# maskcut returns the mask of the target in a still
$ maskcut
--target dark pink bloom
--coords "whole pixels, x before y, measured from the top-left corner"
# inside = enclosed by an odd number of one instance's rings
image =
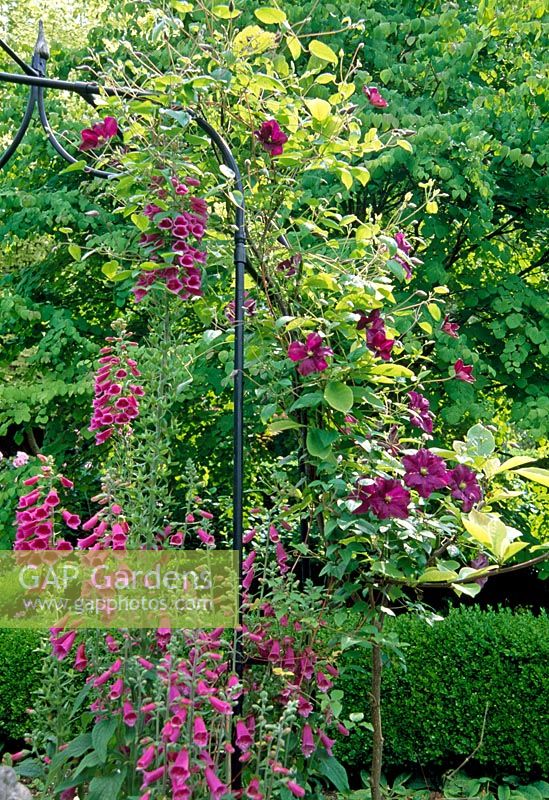
[[[256,309],[256,300],[252,297],[250,297],[247,291],[244,294],[243,310],[245,316],[254,316]],[[234,299],[229,302],[225,308],[225,315],[231,324],[234,324],[236,320],[235,306],[235,301]]]
[[[125,701],[123,705],[123,719],[126,725],[130,727],[134,727],[137,722],[137,714],[132,705],[129,701]]]
[[[463,511],[467,513],[472,509],[473,505],[482,499],[482,491],[479,485],[475,474],[469,468],[464,465],[458,465],[449,473],[449,485],[451,489],[451,496],[455,499],[461,500]]]
[[[259,130],[254,131],[254,134],[261,143],[264,149],[268,152],[270,156],[275,156],[283,154],[283,146],[288,140],[288,136],[281,130],[279,123],[274,119],[263,122]]]
[[[83,151],[94,149],[104,145],[118,133],[118,125],[115,118],[108,116],[101,122],[95,124],[90,128],[81,130],[81,142],[79,149]]]
[[[233,708],[231,703],[227,701],[222,700],[219,698],[213,696],[209,698],[209,702],[216,711],[221,714],[228,715],[232,714]]]
[[[406,240],[404,232],[400,231],[395,234],[394,238],[398,248],[407,256],[412,250],[412,245]]]
[[[394,340],[387,339],[384,322],[379,309],[375,309],[368,316],[364,312],[360,312],[360,318],[357,324],[357,330],[366,329],[366,342],[369,350],[373,352],[383,360],[390,361]]]
[[[245,792],[245,797],[251,800],[264,800],[264,795],[260,791],[260,786],[258,778],[253,778],[250,782]]]
[[[415,455],[403,456],[402,462],[406,470],[404,481],[407,486],[416,490],[422,498],[427,498],[434,492],[448,485],[449,478],[449,474],[443,459],[437,456],[427,449],[420,449]]]
[[[291,779],[287,784],[288,788],[294,796],[300,798],[305,797],[305,789],[293,781]]]
[[[322,671],[318,671],[316,675],[317,684],[319,691],[324,693],[328,691],[333,687],[333,682],[329,680],[329,678]]]
[[[238,721],[236,724],[236,743],[239,748],[242,752],[245,752],[251,748],[254,742],[253,738],[246,724],[242,721]]]
[[[470,566],[475,569],[482,569],[488,566],[489,560],[486,555],[481,553],[475,558],[470,562]],[[475,581],[480,587],[484,586],[488,580],[488,575],[477,578]]]
[[[473,366],[471,365],[465,365],[462,359],[458,359],[454,365],[454,378],[465,382],[472,383],[476,380],[472,374]]]
[[[386,99],[382,96],[376,87],[368,87],[364,86],[362,90],[364,94],[367,98],[371,105],[377,108],[383,108],[387,107],[388,103]]]
[[[367,485],[361,482],[358,483],[356,488],[351,495],[352,499],[359,500],[361,504],[353,513],[360,514],[370,511],[380,519],[394,518],[405,519],[409,516],[408,508],[410,501],[410,493],[396,480],[379,477]]]
[[[205,774],[206,782],[211,793],[213,800],[220,800],[221,797],[228,792],[228,788],[218,777],[211,767],[207,767],[205,770]]]
[[[409,401],[410,421],[411,425],[419,428],[427,433],[432,433],[434,416],[430,410],[429,400],[419,393],[412,391],[408,392]]]
[[[288,351],[288,357],[294,362],[300,362],[297,369],[301,375],[306,376],[312,373],[327,370],[328,364],[325,357],[329,355],[333,355],[331,348],[322,345],[323,337],[318,333],[312,333],[307,336],[305,343],[295,341],[290,344]]]
[[[276,545],[276,557],[279,568],[282,575],[289,571],[289,567],[287,563],[288,559],[288,556],[281,542],[279,540]]]
[[[199,747],[206,747],[208,743],[208,734],[206,726],[204,721],[201,717],[197,716],[194,720],[193,729],[193,740],[195,744]]]
[[[301,264],[302,260],[302,255],[298,253],[278,263],[277,268],[276,266],[277,271],[284,273],[288,277],[292,277],[296,275]]]
[[[85,670],[88,663],[85,651],[85,645],[86,644],[82,643],[78,646],[77,650],[74,665],[75,670],[81,672]]]
[[[440,329],[450,336],[454,338],[458,338],[458,333],[460,326],[456,323],[452,323],[448,315],[446,315],[442,325]]]
[[[62,510],[62,517],[66,525],[70,528],[76,530],[80,525],[80,518],[76,515],[71,513],[66,510]]]
[[[141,755],[136,764],[136,770],[146,770],[151,764],[154,760],[155,756],[155,746],[151,745],[143,751],[142,755]]]
[[[314,739],[313,732],[310,726],[306,724],[303,729],[302,733],[301,746],[301,750],[304,756],[308,758],[314,753],[316,749],[316,745]]]
[[[326,751],[329,756],[333,756],[332,749],[336,740],[333,740],[329,737],[322,731],[319,731],[319,736],[320,740]]]

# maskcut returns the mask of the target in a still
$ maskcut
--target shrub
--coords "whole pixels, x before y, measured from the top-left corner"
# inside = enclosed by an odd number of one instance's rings
[[[0,739],[19,739],[30,729],[26,709],[32,705],[32,692],[37,688],[41,657],[38,648],[41,636],[40,632],[32,630],[24,630],[0,629]]]
[[[418,767],[440,772],[457,766],[479,744],[486,708],[488,704],[483,742],[472,763],[495,775],[513,772],[523,777],[543,776],[549,764],[549,617],[545,614],[535,617],[532,613],[461,608],[452,610],[445,620],[430,626],[419,619],[406,615],[391,621],[388,627],[405,643],[405,667],[395,659],[385,664],[382,708],[385,742],[385,767]],[[369,652],[352,650],[345,657],[345,670],[341,688],[345,690],[346,709],[349,713],[363,711],[368,716],[368,678],[363,676],[368,667]],[[355,729],[351,736],[338,745],[341,760],[351,767],[362,768],[369,755],[369,734]]]

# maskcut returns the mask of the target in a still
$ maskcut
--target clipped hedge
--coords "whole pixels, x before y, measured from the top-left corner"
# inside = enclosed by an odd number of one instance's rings
[[[403,615],[388,623],[401,641],[410,644],[405,649],[406,669],[395,660],[385,664],[382,709],[385,741],[384,758],[385,768],[420,768],[441,774],[457,765],[478,746],[487,703],[488,709],[483,744],[471,763],[490,775],[514,774],[528,778],[547,777],[549,773],[549,618],[546,613],[537,616],[525,611],[514,613],[509,610],[484,611],[474,608],[459,608],[451,611],[446,619],[431,626],[416,617]],[[353,650],[344,656],[341,686],[345,692],[346,713],[363,712],[368,720],[369,651]],[[369,761],[369,733],[355,729],[350,737],[338,743],[338,757],[349,767],[360,771]]]
[[[26,710],[32,705],[32,692],[37,688],[40,673],[41,655],[37,650],[41,637],[40,632],[32,630],[18,630],[0,629],[0,739],[19,739],[29,730],[29,720]]]

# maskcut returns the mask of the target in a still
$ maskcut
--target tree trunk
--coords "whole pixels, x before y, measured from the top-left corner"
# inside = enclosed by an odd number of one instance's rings
[[[382,670],[382,649],[380,644],[374,642],[372,646],[372,669],[371,692],[371,718],[373,729],[372,762],[370,780],[371,792],[372,800],[382,800],[381,784],[383,746],[383,737],[381,713],[381,692]]]

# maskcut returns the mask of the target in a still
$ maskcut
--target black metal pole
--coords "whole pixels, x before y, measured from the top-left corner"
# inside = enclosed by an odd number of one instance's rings
[[[238,204],[235,213],[234,258],[235,282],[235,329],[233,401],[233,548],[237,552],[239,588],[239,607],[238,626],[235,637],[235,667],[240,678],[243,674],[242,623],[242,571],[244,436],[244,280],[246,260],[245,210],[243,185],[240,170],[228,144],[216,129],[192,109],[183,108],[208,136],[221,155],[224,164],[233,172]],[[40,120],[51,144],[64,159],[72,163],[77,160],[58,142],[48,122],[44,102],[44,89],[55,89],[77,93],[93,105],[93,97],[102,94],[127,98],[144,97],[154,97],[153,93],[128,87],[101,87],[98,83],[59,80],[45,77],[46,63],[49,54],[41,23],[31,68],[27,65],[0,39],[0,45],[27,74],[14,74],[0,71],[0,81],[32,87],[29,100],[22,123],[12,143],[0,158],[0,169],[13,156],[26,131],[36,103],[39,108]],[[87,166],[86,172],[99,177],[110,178],[116,175]]]

